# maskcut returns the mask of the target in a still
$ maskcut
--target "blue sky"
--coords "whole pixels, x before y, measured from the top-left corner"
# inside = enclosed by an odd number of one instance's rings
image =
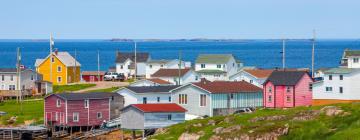
[[[354,0],[236,0],[56,0],[0,0],[0,39],[35,39],[48,38],[49,34],[53,33],[56,39],[96,39],[119,38],[133,38],[137,39],[160,38],[166,39],[185,38],[217,38],[250,39],[295,38],[308,38],[312,36],[312,30],[316,28],[319,38],[360,38],[360,0]]]

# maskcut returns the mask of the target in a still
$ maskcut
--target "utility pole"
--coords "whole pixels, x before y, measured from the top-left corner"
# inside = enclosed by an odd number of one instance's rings
[[[21,58],[20,49],[18,46],[17,51],[17,82],[18,98],[18,102],[20,102],[20,110],[21,114],[23,111],[22,100],[22,96],[21,81],[21,67],[20,69],[21,63]]]
[[[286,67],[285,62],[286,64],[285,58],[286,60],[285,56],[286,58],[285,52],[286,54],[285,49],[286,45],[286,41],[284,38],[282,41],[283,45],[282,56],[282,60],[283,66],[282,66],[285,71],[285,65]]]
[[[50,78],[49,82],[52,82],[53,78],[52,80],[52,69],[53,69],[52,65],[53,61],[52,63],[53,58],[52,54],[54,43],[53,37],[51,33],[50,35],[50,49],[49,47],[50,53],[49,51],[50,55],[50,62],[49,60],[50,64]]]
[[[182,65],[181,58],[181,51],[179,51],[179,62],[178,67],[179,65],[178,74],[178,85],[181,85],[181,81],[180,83],[181,79],[181,63]]]
[[[137,44],[135,40],[134,45],[134,58],[135,56],[134,60],[135,62],[134,61],[135,65],[134,64],[135,68],[134,81],[138,80],[137,79]]]
[[[100,81],[100,60],[99,49],[97,52],[97,59],[98,65],[97,63],[98,67],[98,73],[97,71],[98,77],[98,81]]]
[[[312,45],[312,71],[311,69],[312,73],[312,78],[314,78],[314,66],[315,52],[315,46],[316,32],[317,31],[313,30],[313,34]]]
[[[74,53],[75,57],[74,62],[75,67],[73,69],[74,77],[73,81],[75,84],[76,80],[77,76],[76,78],[77,73],[76,75],[77,69],[77,61],[76,63],[77,57],[77,53],[76,48],[74,52],[76,53]]]

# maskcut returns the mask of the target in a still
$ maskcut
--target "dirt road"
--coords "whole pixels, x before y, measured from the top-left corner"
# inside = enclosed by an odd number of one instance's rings
[[[106,81],[102,82],[86,82],[86,84],[96,84],[96,86],[88,88],[82,90],[76,91],[78,93],[85,92],[93,90],[103,89],[115,87],[121,87],[129,85],[129,83],[127,82],[111,82]],[[83,83],[78,83],[81,84],[85,84]]]

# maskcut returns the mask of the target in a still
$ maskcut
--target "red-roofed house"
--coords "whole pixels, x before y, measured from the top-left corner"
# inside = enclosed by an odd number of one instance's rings
[[[103,71],[84,71],[81,73],[82,79],[83,80],[87,82],[92,82],[103,81],[104,79],[105,72]]]
[[[153,129],[166,127],[175,124],[182,122],[184,122],[186,109],[174,103],[165,103],[161,104],[132,104],[122,109],[121,122],[121,129],[138,130]]]
[[[263,88],[263,85],[262,85],[265,81],[271,74],[273,71],[274,70],[266,69],[244,69],[229,77],[230,81],[245,81],[257,86],[261,88]]]
[[[182,85],[193,82],[197,82],[201,80],[200,79],[197,73],[191,69],[160,69],[152,75],[151,76],[152,78],[156,78],[164,80],[169,82],[173,84],[180,85]],[[180,83],[179,84],[179,79],[180,79]],[[180,78],[179,77],[180,74]]]
[[[157,78],[153,78],[151,79],[147,79],[139,80],[130,84],[129,86],[162,86],[173,85],[173,84],[167,81]]]
[[[256,86],[244,81],[238,81],[234,82],[226,81],[217,81],[211,82],[206,80],[202,80],[201,82],[184,85],[180,87],[176,88],[172,90],[172,101],[180,105],[189,111],[187,113],[186,119],[193,119],[190,117],[201,116],[209,116],[224,115],[233,113],[238,110],[249,107],[263,107],[263,102],[262,104],[263,98],[262,89]]]

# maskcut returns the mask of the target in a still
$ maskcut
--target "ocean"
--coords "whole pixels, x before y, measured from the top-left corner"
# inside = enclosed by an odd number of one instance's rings
[[[225,53],[234,55],[243,62],[245,66],[255,66],[261,68],[271,68],[282,67],[282,40],[245,40],[243,41],[141,41],[137,42],[137,52],[149,52],[152,59],[177,59],[181,50],[183,60],[194,62],[198,54],[218,54]],[[108,70],[109,66],[114,66],[115,56],[116,51],[120,51],[129,52],[134,50],[134,43],[130,42],[120,42],[104,40],[55,40],[55,47],[60,51],[67,51],[74,56],[76,49],[77,59],[82,65],[81,70],[97,70],[97,50],[100,54],[100,58],[101,70]],[[11,67],[15,67],[16,61],[16,48],[20,46],[22,57],[22,64],[29,68],[34,68],[35,59],[39,58],[43,58],[47,56],[49,52],[49,41],[23,40],[0,40],[0,68]],[[334,67],[338,67],[343,52],[345,48],[354,49],[360,49],[360,40],[317,40],[315,52],[315,68]],[[309,40],[288,40],[286,43],[286,68],[311,68],[311,56],[312,42]]]

